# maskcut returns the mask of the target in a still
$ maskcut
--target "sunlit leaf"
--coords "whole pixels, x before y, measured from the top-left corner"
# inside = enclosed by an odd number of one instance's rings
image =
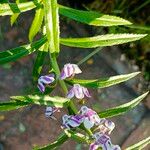
[[[61,41],[61,44],[68,46],[74,47],[89,48],[101,47],[106,46],[110,46],[126,43],[138,40],[146,36],[146,34],[105,34],[107,35],[102,35],[93,37],[79,38],[61,38],[60,43]]]
[[[40,8],[36,10],[34,19],[33,20],[32,24],[29,31],[29,37],[30,43],[32,41],[34,37],[39,31],[41,27],[43,20],[44,15],[44,11],[43,8]]]
[[[0,111],[8,111],[18,109],[26,106],[30,104],[26,102],[16,101],[18,102],[14,101],[9,101],[11,102],[6,102],[0,103]]]
[[[62,133],[57,139],[56,141],[52,143],[41,147],[37,146],[32,149],[34,150],[48,150],[53,149],[59,146],[68,140],[68,136],[64,133]]]
[[[66,82],[70,84],[80,84],[86,87],[97,88],[103,88],[118,84],[126,81],[134,77],[140,73],[141,72],[136,72],[134,73],[126,74],[122,75],[114,76],[106,78],[102,78],[93,80],[87,80],[77,79],[67,80]]]
[[[32,44],[25,45],[15,48],[9,50],[3,51],[0,52],[0,64],[2,64],[14,61],[24,56],[28,55],[32,53],[36,50],[40,48],[47,40],[46,37],[43,38],[37,41]]]
[[[37,7],[37,4],[31,1],[30,2],[18,3],[20,4],[12,3],[7,4],[9,3],[0,4],[0,16],[11,15],[15,14],[13,13],[18,13],[25,12],[31,10],[36,7]],[[39,2],[39,4],[38,7],[40,4]]]
[[[119,17],[107,15],[92,11],[87,11],[79,10],[67,7],[60,5],[59,6],[59,10],[60,14],[64,15],[65,16],[80,22],[85,23],[90,25],[99,26],[108,26],[123,25],[127,25],[131,24],[130,22],[126,20]]]
[[[147,96],[149,92],[147,92],[142,95],[129,102],[119,106],[112,108],[109,109],[101,112],[99,113],[98,113],[101,118],[107,118],[116,116],[121,115],[129,111],[135,107]]]
[[[47,95],[29,95],[25,96],[12,96],[11,99],[19,101],[27,102],[32,104],[45,105],[59,107],[67,107],[69,102],[69,99],[61,97],[51,97]]]
[[[57,0],[52,0],[54,1],[48,0],[46,1],[44,1],[44,11],[45,11],[44,13],[45,17],[46,33],[49,45],[50,51],[50,53],[59,53],[60,50],[59,45],[59,16],[58,11]]]
[[[11,26],[14,24],[18,17],[20,13],[17,13],[13,14],[10,18]],[[16,4],[19,4],[19,0],[16,0]]]
[[[150,135],[149,137],[131,146],[125,149],[126,150],[143,150],[144,146],[145,148],[149,143],[150,145]]]

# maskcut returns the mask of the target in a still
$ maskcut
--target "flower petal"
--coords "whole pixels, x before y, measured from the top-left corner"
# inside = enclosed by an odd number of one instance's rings
[[[84,98],[84,94],[83,91],[82,86],[78,85],[80,84],[75,84],[73,88],[75,96],[77,97],[75,98],[82,99]]]
[[[93,144],[90,144],[90,146],[89,150],[97,150],[99,146],[95,143],[91,143]]]
[[[87,88],[83,87],[83,92],[85,96],[90,98],[91,96]]]
[[[41,80],[39,81],[45,84],[49,84],[53,82],[54,82],[55,79],[53,77],[45,76],[41,76],[39,80]]]
[[[94,122],[91,121],[87,118],[85,118],[83,123],[84,123],[85,128],[90,129],[94,126]]]
[[[71,77],[74,73],[74,69],[72,65],[73,64],[66,64],[64,67],[64,72],[66,76],[67,77]]]
[[[72,98],[74,97],[74,92],[72,88],[67,94],[67,98],[71,99]]]
[[[82,72],[78,66],[79,65],[73,64],[72,63],[74,70],[74,74],[78,74],[82,73]]]
[[[40,82],[39,81],[37,86],[42,93],[45,92],[45,86]]]
[[[50,107],[46,107],[45,115],[46,117],[50,117],[53,113],[53,108],[49,106]]]

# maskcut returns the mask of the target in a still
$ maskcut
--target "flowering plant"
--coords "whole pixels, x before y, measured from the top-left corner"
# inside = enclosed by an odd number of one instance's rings
[[[105,88],[128,80],[139,74],[139,72],[105,78],[89,80],[75,79],[75,75],[82,73],[82,72],[78,65],[69,63],[64,65],[61,72],[57,62],[57,57],[59,56],[60,48],[60,44],[73,47],[86,48],[92,48],[116,45],[138,40],[147,35],[143,34],[110,34],[81,38],[60,38],[59,14],[63,15],[76,21],[90,25],[99,26],[105,26],[130,25],[131,23],[124,19],[115,16],[111,16],[91,11],[85,11],[73,9],[65,6],[59,5],[56,0],[35,0],[21,3],[17,0],[16,3],[0,3],[0,16],[11,15],[11,25],[15,22],[20,13],[30,11],[28,10],[36,9],[35,14],[29,33],[29,37],[30,43],[16,48],[0,52],[0,64],[11,62],[37,51],[37,58],[33,70],[33,76],[34,80],[37,84],[38,92],[32,93],[30,95],[20,96],[12,96],[10,102],[0,103],[0,111],[8,111],[25,107],[32,104],[45,105],[46,109],[45,116],[57,120],[53,115],[53,114],[61,110],[59,108],[66,108],[69,112],[63,116],[61,125],[63,132],[57,139],[56,141],[43,147],[35,147],[34,149],[44,150],[47,149],[55,149],[70,138],[74,139],[78,142],[87,143],[90,150],[96,150],[100,148],[104,150],[121,150],[120,146],[112,144],[111,140],[109,136],[115,127],[115,124],[106,118],[123,114],[138,105],[141,101],[148,93],[148,92],[127,103],[98,113],[84,105],[78,111],[77,106],[76,99],[82,100],[84,98],[90,99],[91,95],[88,90],[88,88]],[[52,72],[47,73],[47,75],[39,75],[41,74],[45,53],[49,54],[52,67]],[[64,92],[64,97],[50,95],[56,84],[59,84]],[[149,143],[149,137],[139,143],[126,149],[128,150],[138,149]],[[35,35],[42,29],[43,35],[40,40],[33,42]],[[68,92],[68,85],[73,86]]]

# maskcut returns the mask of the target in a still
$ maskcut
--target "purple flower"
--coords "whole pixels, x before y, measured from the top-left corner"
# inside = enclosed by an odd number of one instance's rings
[[[84,87],[79,85],[80,84],[74,84],[71,90],[68,92],[67,97],[68,99],[69,97],[69,99],[74,97],[74,96],[79,99],[83,99],[85,97],[83,96],[90,97],[91,97],[88,90],[86,90],[88,89]]]
[[[102,121],[104,119],[100,119],[100,118],[96,112],[89,108],[85,106],[82,106],[80,110],[81,113],[84,117],[84,121],[83,122],[85,127],[88,129],[92,128],[94,125],[99,125]]]
[[[95,140],[95,142],[94,142],[90,145],[90,149],[88,150],[95,150],[99,148],[100,146],[102,149],[103,150],[121,150],[121,148],[117,145],[113,145],[111,142],[111,140],[109,136],[105,134],[99,133],[95,133],[93,136]]]
[[[111,134],[111,133],[115,127],[115,126],[114,122],[110,121],[111,120],[107,120],[105,119],[102,124],[99,125],[100,132],[106,134]]]
[[[55,120],[57,119],[52,115],[56,112],[59,111],[59,108],[48,106],[47,108],[46,106],[45,115],[47,117],[49,117]]]
[[[82,73],[82,72],[78,66],[79,65],[73,64],[67,63],[69,64],[64,65],[64,69],[63,67],[62,71],[60,75],[60,79],[63,80],[67,78],[73,77],[75,74],[79,74]]]
[[[62,117],[63,123],[63,127],[68,128],[68,129],[78,127],[83,121],[83,117],[81,115],[77,115],[73,116],[74,115],[68,116],[70,115],[65,115]]]
[[[38,80],[38,85],[37,86],[42,93],[45,92],[45,85],[47,85],[53,82],[54,82],[55,78],[54,79],[54,74],[48,74],[50,75],[41,76]]]

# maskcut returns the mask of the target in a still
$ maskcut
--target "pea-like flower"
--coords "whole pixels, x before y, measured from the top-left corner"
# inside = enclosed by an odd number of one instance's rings
[[[95,140],[95,142],[91,144],[89,150],[97,150],[98,148],[102,148],[102,150],[121,150],[120,146],[116,145],[113,145],[109,136],[105,134],[99,133],[95,133],[93,136]]]
[[[46,117],[50,117],[52,119],[56,120],[56,118],[52,115],[56,112],[59,111],[59,108],[48,106],[47,108],[46,106],[45,115]]]
[[[103,118],[102,120],[95,111],[91,109],[86,106],[82,106],[80,110],[81,113],[84,117],[84,121],[83,121],[85,128],[89,129],[93,127],[94,125],[98,125],[102,123],[103,122]]]
[[[100,124],[98,128],[101,130],[99,131],[105,134],[111,134],[111,133],[115,127],[115,126],[114,122],[113,122],[109,120],[107,120],[105,119],[102,124]]]
[[[74,115],[68,116],[70,115],[64,115],[62,118],[63,123],[63,127],[66,128],[70,129],[73,128],[80,126],[80,125],[83,121],[83,117],[81,115],[77,115],[73,116]]]
[[[64,67],[61,72],[60,77],[61,80],[65,80],[63,79],[74,77],[75,74],[79,74],[82,73],[82,72],[78,66],[79,65],[73,64],[67,63],[69,64],[65,64]]]
[[[74,96],[79,99],[83,99],[86,95],[86,97],[91,97],[89,93],[88,89],[78,84],[74,84],[71,90],[68,92],[67,97],[68,98],[73,98]]]
[[[45,86],[50,84],[54,82],[55,81],[55,77],[54,79],[55,75],[53,74],[48,74],[50,75],[41,76],[38,80],[38,85],[37,86],[42,93],[45,92]]]

